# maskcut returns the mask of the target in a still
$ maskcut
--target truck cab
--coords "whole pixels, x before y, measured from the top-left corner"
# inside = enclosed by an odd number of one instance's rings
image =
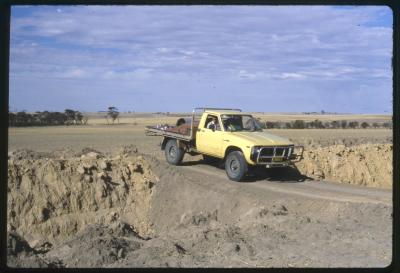
[[[258,122],[252,115],[239,111],[225,110],[215,111],[206,110],[202,116],[197,129],[196,138],[196,147],[199,152],[222,159],[226,157],[227,153],[233,150],[237,150],[242,152],[248,164],[253,165],[265,165],[270,167],[286,165],[288,159],[294,159],[296,155],[294,151],[295,147],[293,143],[286,139],[269,133],[263,130]],[[207,126],[211,119],[216,117],[218,124],[208,129]],[[300,148],[298,145],[296,148]]]

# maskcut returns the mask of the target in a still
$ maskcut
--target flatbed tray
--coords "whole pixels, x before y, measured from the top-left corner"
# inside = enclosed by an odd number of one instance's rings
[[[181,140],[185,140],[189,141],[193,139],[192,138],[190,135],[186,135],[168,131],[166,129],[158,128],[154,126],[146,126],[145,133],[148,136],[158,136],[169,137]]]

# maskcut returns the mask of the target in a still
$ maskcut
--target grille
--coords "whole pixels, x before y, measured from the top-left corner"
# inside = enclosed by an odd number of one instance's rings
[[[279,157],[288,157],[289,155],[289,151],[291,147],[287,146],[289,147],[266,147],[261,150],[260,157],[274,157],[272,156]],[[290,151],[293,152],[293,151],[294,150]],[[275,155],[274,153],[275,151]]]

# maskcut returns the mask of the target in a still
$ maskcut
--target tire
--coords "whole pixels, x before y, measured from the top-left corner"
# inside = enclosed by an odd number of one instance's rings
[[[241,181],[242,179],[246,174],[248,170],[248,165],[246,161],[242,152],[240,151],[234,151],[229,153],[225,161],[225,167],[226,173],[229,179],[233,181]]]
[[[183,149],[179,147],[178,148],[177,142],[175,139],[171,139],[167,141],[165,148],[165,154],[166,160],[169,164],[174,165],[179,165],[182,161],[185,153]]]

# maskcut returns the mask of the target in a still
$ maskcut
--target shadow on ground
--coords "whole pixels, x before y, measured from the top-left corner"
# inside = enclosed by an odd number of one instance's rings
[[[302,174],[300,172],[295,166],[291,166],[287,167],[283,167],[275,168],[268,169],[264,167],[254,168],[249,171],[249,175],[242,182],[254,182],[262,180],[265,180],[273,182],[286,183],[296,183],[303,182],[306,180],[313,180],[312,178]]]
[[[306,180],[313,180],[313,178],[307,176],[300,173],[296,166],[274,168],[268,169],[264,167],[260,166],[258,167],[254,167],[249,169],[248,175],[244,178],[242,182],[255,182],[264,180],[273,182],[286,183],[294,183],[303,182]],[[224,170],[224,164],[222,161],[214,160],[208,160],[200,159],[202,160],[185,161],[180,164],[183,166],[192,166],[205,165],[212,166],[218,169]]]

